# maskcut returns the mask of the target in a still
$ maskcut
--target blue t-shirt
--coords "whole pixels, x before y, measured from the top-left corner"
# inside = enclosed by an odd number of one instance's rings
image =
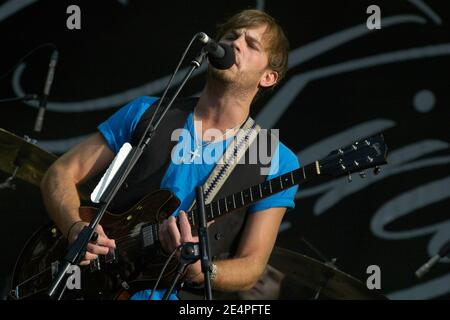
[[[184,130],[180,132],[179,142],[172,152],[172,160],[161,182],[160,187],[170,189],[181,201],[180,207],[172,214],[176,216],[180,210],[188,210],[195,197],[195,187],[204,183],[212,171],[216,162],[222,155],[232,138],[214,143],[204,143],[197,138],[195,134],[192,112],[190,113],[184,125]],[[159,98],[142,96],[132,101],[120,109],[98,127],[112,151],[116,154],[124,143],[131,142],[134,132],[143,114]],[[271,165],[267,179],[271,179],[299,168],[299,163],[295,154],[283,144],[280,141],[272,158]],[[249,207],[247,211],[251,213],[275,207],[295,208],[294,197],[299,187],[295,186],[257,202]],[[134,294],[133,299],[148,299],[150,290]],[[198,156],[193,155],[197,146],[202,146]],[[155,293],[155,299],[162,297],[161,292]]]

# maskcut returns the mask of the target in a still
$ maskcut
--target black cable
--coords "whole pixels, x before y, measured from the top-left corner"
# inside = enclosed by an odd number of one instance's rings
[[[162,277],[169,263],[172,259],[177,251],[178,250],[181,248],[181,244],[179,247],[175,248],[171,254],[166,261],[164,266],[163,267],[155,284],[151,294],[148,300],[152,300],[152,299]]]
[[[18,62],[11,68],[6,72],[0,76],[0,80],[2,80],[10,73],[14,70],[27,58],[35,52],[40,49],[46,47],[51,47],[55,49],[56,49],[56,45],[53,43],[45,43],[36,47],[30,51],[24,56],[20,58]]]

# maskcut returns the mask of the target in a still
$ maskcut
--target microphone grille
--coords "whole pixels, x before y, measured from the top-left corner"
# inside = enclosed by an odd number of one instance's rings
[[[230,46],[226,44],[221,43],[220,45],[224,50],[225,53],[223,57],[219,58],[216,58],[209,56],[209,61],[215,68],[223,70],[231,68],[231,67],[235,62],[235,56],[234,49]]]

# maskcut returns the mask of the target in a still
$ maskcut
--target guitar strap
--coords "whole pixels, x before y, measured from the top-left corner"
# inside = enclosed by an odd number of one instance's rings
[[[259,134],[261,127],[249,116],[245,123],[241,127],[230,144],[228,146],[225,152],[217,162],[213,170],[206,181],[203,186],[204,194],[205,204],[209,204],[213,200],[236,166],[245,154],[249,147]],[[195,197],[190,207],[189,212],[195,206],[196,200]]]

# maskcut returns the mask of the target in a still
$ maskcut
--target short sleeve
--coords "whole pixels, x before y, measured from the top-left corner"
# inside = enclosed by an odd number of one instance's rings
[[[105,121],[98,126],[98,129],[104,137],[112,151],[117,154],[123,144],[132,140],[133,134],[144,112],[159,98],[153,97],[142,96],[130,102],[126,105],[122,107]]]
[[[271,162],[271,166],[267,180],[272,179],[299,168],[299,162],[297,156],[288,148],[284,144],[280,142],[274,155]],[[251,213],[264,210],[275,207],[285,207],[292,210],[295,206],[294,198],[298,190],[298,185],[297,185],[275,194],[265,199],[261,200],[250,206],[248,211]]]

